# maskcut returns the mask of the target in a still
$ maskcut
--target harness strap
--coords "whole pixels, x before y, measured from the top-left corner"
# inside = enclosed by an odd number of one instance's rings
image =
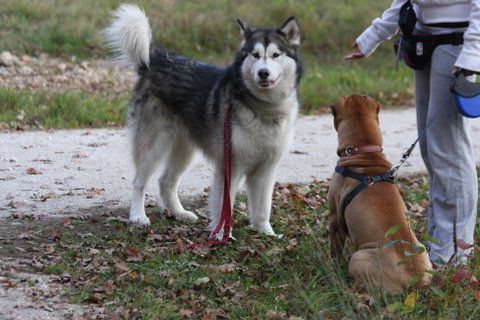
[[[389,171],[383,173],[379,175],[371,176],[367,176],[359,174],[345,167],[340,166],[336,166],[335,171],[345,177],[353,178],[362,182],[354,188],[350,193],[346,195],[342,201],[341,210],[343,216],[347,207],[354,198],[362,191],[366,188],[376,183],[384,181],[386,182],[393,183],[395,178]]]

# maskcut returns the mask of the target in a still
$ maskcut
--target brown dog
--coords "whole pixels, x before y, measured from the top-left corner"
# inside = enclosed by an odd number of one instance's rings
[[[420,252],[422,246],[411,230],[405,215],[407,209],[397,187],[392,183],[383,181],[370,185],[356,195],[342,213],[343,200],[361,181],[335,173],[332,178],[328,195],[331,217],[329,233],[331,256],[335,258],[342,256],[345,240],[348,233],[357,250],[350,259],[349,272],[354,278],[366,280],[375,285],[382,285],[390,292],[398,292],[404,290],[410,282],[416,282],[416,287],[422,287],[429,283],[430,275],[424,272],[432,269],[427,252]],[[340,157],[338,165],[367,177],[379,175],[388,171],[392,166],[381,151],[382,140],[378,117],[380,105],[370,97],[355,95],[339,99],[331,108],[334,116],[335,129],[338,133],[339,146],[337,152]],[[387,232],[393,233],[397,228],[401,228],[391,236],[385,237]]]

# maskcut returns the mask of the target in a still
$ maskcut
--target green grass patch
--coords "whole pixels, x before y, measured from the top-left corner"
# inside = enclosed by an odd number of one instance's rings
[[[321,1],[310,0],[296,1],[258,1],[254,0],[240,1],[213,0],[197,1],[141,0],[135,2],[145,9],[151,23],[155,42],[187,55],[201,57],[231,57],[238,46],[240,37],[236,19],[241,17],[253,25],[279,27],[285,19],[293,15],[297,17],[302,27],[304,53],[320,55],[320,54],[345,52],[353,41],[391,2],[386,0],[372,2],[367,0]],[[124,0],[90,0],[67,2],[63,0],[3,0],[0,9],[0,19],[2,23],[0,27],[0,50],[12,50],[18,53],[33,53],[40,51],[69,58],[73,56],[84,58],[94,56],[104,56],[106,52],[99,31],[109,24],[111,11],[117,8]]]
[[[80,93],[74,92],[68,93],[45,91],[36,92],[28,91],[18,91],[6,88],[0,88],[0,122],[7,123],[12,127],[29,128],[74,128],[95,127],[116,126],[123,125],[125,121],[126,109],[129,99],[128,93],[111,96],[103,96],[86,93]]]
[[[42,91],[16,90],[0,87],[0,122],[7,123],[11,128],[21,127],[25,129],[32,128],[77,128],[115,126],[124,125],[127,106],[129,101],[130,93],[114,94],[103,95],[90,93],[57,91]],[[390,69],[369,69],[368,64],[348,64],[341,61],[335,65],[315,65],[313,58],[309,57],[306,62],[306,67],[300,87],[301,110],[303,114],[329,112],[328,106],[340,97],[354,93],[368,94],[387,106],[409,104],[412,94],[411,74],[408,69],[403,68],[397,73]],[[23,121],[17,117],[23,113]]]
[[[302,110],[306,113],[330,111],[327,107],[340,97],[356,93],[369,95],[388,107],[392,106],[399,106],[412,105],[413,93],[413,84],[412,71],[403,65],[398,71],[394,71],[394,61],[387,58],[378,57],[374,60],[367,60],[359,62],[348,62],[342,61],[341,57],[324,57],[324,61],[310,56],[305,58],[305,72],[300,87],[300,95],[302,102]]]
[[[353,93],[369,94],[387,106],[411,105],[413,94],[412,72],[403,66],[398,73],[393,71],[394,59],[390,42],[379,48],[374,57],[355,62],[345,62],[342,57],[349,52],[351,43],[392,1],[385,0],[372,2],[367,0],[321,1],[310,0],[296,1],[226,1],[208,0],[195,2],[162,0],[158,1],[141,0],[136,2],[147,11],[152,26],[154,42],[182,54],[202,61],[226,65],[232,61],[241,40],[236,20],[240,16],[253,25],[278,26],[289,16],[296,15],[302,27],[302,43],[301,52],[304,59],[305,71],[300,87],[303,113],[322,112],[339,97]],[[74,62],[89,58],[106,58],[109,54],[105,47],[99,31],[110,23],[110,12],[124,2],[120,0],[84,1],[66,2],[62,0],[5,0],[0,7],[0,52],[7,49],[18,55],[45,52]],[[9,94],[25,102],[25,96],[35,97],[26,99],[34,102],[49,96],[64,107],[44,105],[29,109],[29,113],[40,126],[57,128],[96,127],[111,123],[118,124],[123,118],[125,105],[123,96],[112,98],[99,98],[85,94],[10,93],[1,90],[0,121],[10,123],[23,103],[10,102],[6,107],[2,103]],[[56,109],[58,115],[50,115]],[[45,112],[45,106],[51,111]]]
[[[105,306],[111,314],[120,309],[143,319],[216,318],[244,319],[338,319],[342,317],[356,319],[429,319],[474,318],[478,316],[477,286],[469,284],[467,280],[458,278],[456,270],[448,268],[436,274],[437,283],[421,291],[409,290],[402,294],[391,295],[378,288],[357,285],[348,274],[346,261],[335,262],[329,259],[327,233],[329,214],[326,199],[327,185],[321,181],[306,185],[296,186],[277,186],[273,200],[273,225],[275,230],[285,236],[281,239],[260,235],[249,229],[245,211],[245,194],[238,198],[235,207],[234,235],[239,240],[230,244],[213,248],[200,247],[193,250],[181,250],[182,245],[205,240],[207,234],[204,230],[205,221],[197,223],[179,221],[157,210],[148,212],[153,224],[148,228],[138,228],[129,225],[126,219],[113,215],[69,222],[41,230],[48,235],[55,229],[60,229],[62,236],[53,247],[57,262],[45,269],[48,273],[61,274],[61,278],[71,283],[74,289],[72,301]],[[416,204],[409,201],[426,200],[426,183],[423,175],[398,180],[409,207]],[[425,218],[421,215],[412,215],[413,227],[418,235],[425,226]],[[477,252],[465,268],[467,272],[479,276],[478,257]],[[198,207],[206,204],[200,203],[193,206]],[[352,248],[346,248],[351,255]]]

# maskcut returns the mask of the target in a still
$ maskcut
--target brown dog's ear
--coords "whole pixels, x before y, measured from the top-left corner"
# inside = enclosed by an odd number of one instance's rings
[[[330,109],[332,114],[334,118],[334,127],[337,132],[338,130],[338,119],[337,114],[336,105],[335,103],[331,105],[330,104]]]
[[[335,104],[331,104],[333,105],[330,105],[330,109],[333,116],[335,116],[336,112],[335,108]]]
[[[379,114],[381,107],[381,105],[377,102],[375,100],[376,110],[376,120],[378,124],[379,122]]]

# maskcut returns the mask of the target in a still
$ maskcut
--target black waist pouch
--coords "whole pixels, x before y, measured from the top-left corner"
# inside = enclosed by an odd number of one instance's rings
[[[454,33],[437,35],[423,34],[402,35],[402,37],[395,42],[394,47],[395,53],[398,59],[403,60],[411,68],[417,70],[422,70],[430,60],[433,52],[437,46],[446,44],[453,45],[459,45],[463,44],[463,33]]]

